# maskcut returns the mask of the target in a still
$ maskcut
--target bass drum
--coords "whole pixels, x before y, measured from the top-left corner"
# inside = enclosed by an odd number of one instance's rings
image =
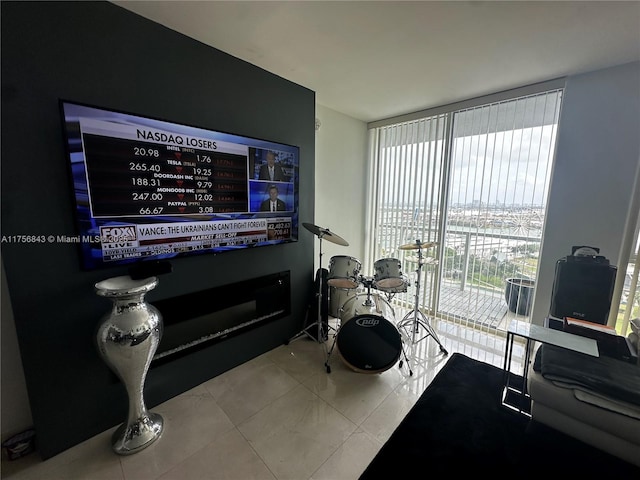
[[[395,325],[395,314],[389,303],[379,295],[359,294],[347,300],[340,310],[340,327],[336,336],[336,346],[345,364],[354,371],[361,373],[381,373],[391,368],[400,358],[402,350],[402,342],[400,334]]]

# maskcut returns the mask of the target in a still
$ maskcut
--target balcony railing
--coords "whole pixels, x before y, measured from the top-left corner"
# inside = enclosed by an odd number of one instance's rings
[[[437,255],[438,259],[432,258],[423,265],[420,297],[420,307],[430,314],[467,325],[499,329],[505,329],[511,318],[527,318],[530,313],[521,308],[510,311],[505,294],[507,279],[512,277],[529,279],[535,281],[537,270],[537,254],[541,239],[541,231],[536,228],[529,235],[511,231],[507,229],[487,226],[483,228],[467,225],[448,226],[444,248],[435,252],[429,251],[425,255]],[[401,262],[409,280],[407,291],[393,296],[394,302],[403,306],[410,306],[414,303],[417,257],[413,252],[401,253]],[[401,237],[407,239],[421,236],[418,228],[413,229],[410,225],[404,225]],[[388,224],[381,227],[388,232],[390,238],[398,238],[392,233],[397,227]],[[386,252],[389,257],[393,249],[389,247]]]

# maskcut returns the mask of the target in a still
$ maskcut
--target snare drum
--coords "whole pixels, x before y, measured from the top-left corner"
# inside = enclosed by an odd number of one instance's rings
[[[337,348],[345,364],[354,371],[361,373],[378,373],[388,370],[399,360],[402,350],[402,342],[400,334],[395,325],[395,314],[390,304],[379,295],[359,294],[347,300],[340,310],[340,317],[341,323],[336,338]]]
[[[358,285],[357,281],[361,267],[361,262],[355,258],[350,256],[333,256],[330,260],[328,279],[327,284],[334,287],[349,289],[355,289]]]
[[[374,278],[374,287],[381,290],[401,288],[406,282],[401,271],[401,262],[396,258],[386,258],[377,260],[374,264],[374,269],[375,273]]]

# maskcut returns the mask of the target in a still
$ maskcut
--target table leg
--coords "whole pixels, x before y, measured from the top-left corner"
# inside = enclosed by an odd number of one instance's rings
[[[526,338],[524,368],[522,379],[522,385],[512,386],[511,377],[511,369],[513,350],[513,346],[515,335],[508,331],[507,338],[504,365],[504,381],[503,379],[504,387],[502,397],[502,405],[525,415],[530,416],[530,400],[527,394],[527,389],[526,385],[528,374],[528,364],[530,360],[530,339]]]
[[[505,386],[505,388],[509,388],[510,382],[510,376],[511,362],[513,350],[514,335],[509,332],[507,333],[504,366],[503,364],[504,378],[503,383]]]
[[[531,339],[527,338],[525,348],[525,359],[523,369],[523,381],[522,392],[523,396],[528,397],[527,388],[528,373],[528,369],[531,358]]]

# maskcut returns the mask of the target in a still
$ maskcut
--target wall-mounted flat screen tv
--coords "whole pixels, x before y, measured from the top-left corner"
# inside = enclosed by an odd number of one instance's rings
[[[60,101],[64,134],[73,183],[82,265],[87,270],[151,260],[166,260],[181,256],[228,251],[298,241],[299,147],[235,134],[225,133],[67,101]]]

